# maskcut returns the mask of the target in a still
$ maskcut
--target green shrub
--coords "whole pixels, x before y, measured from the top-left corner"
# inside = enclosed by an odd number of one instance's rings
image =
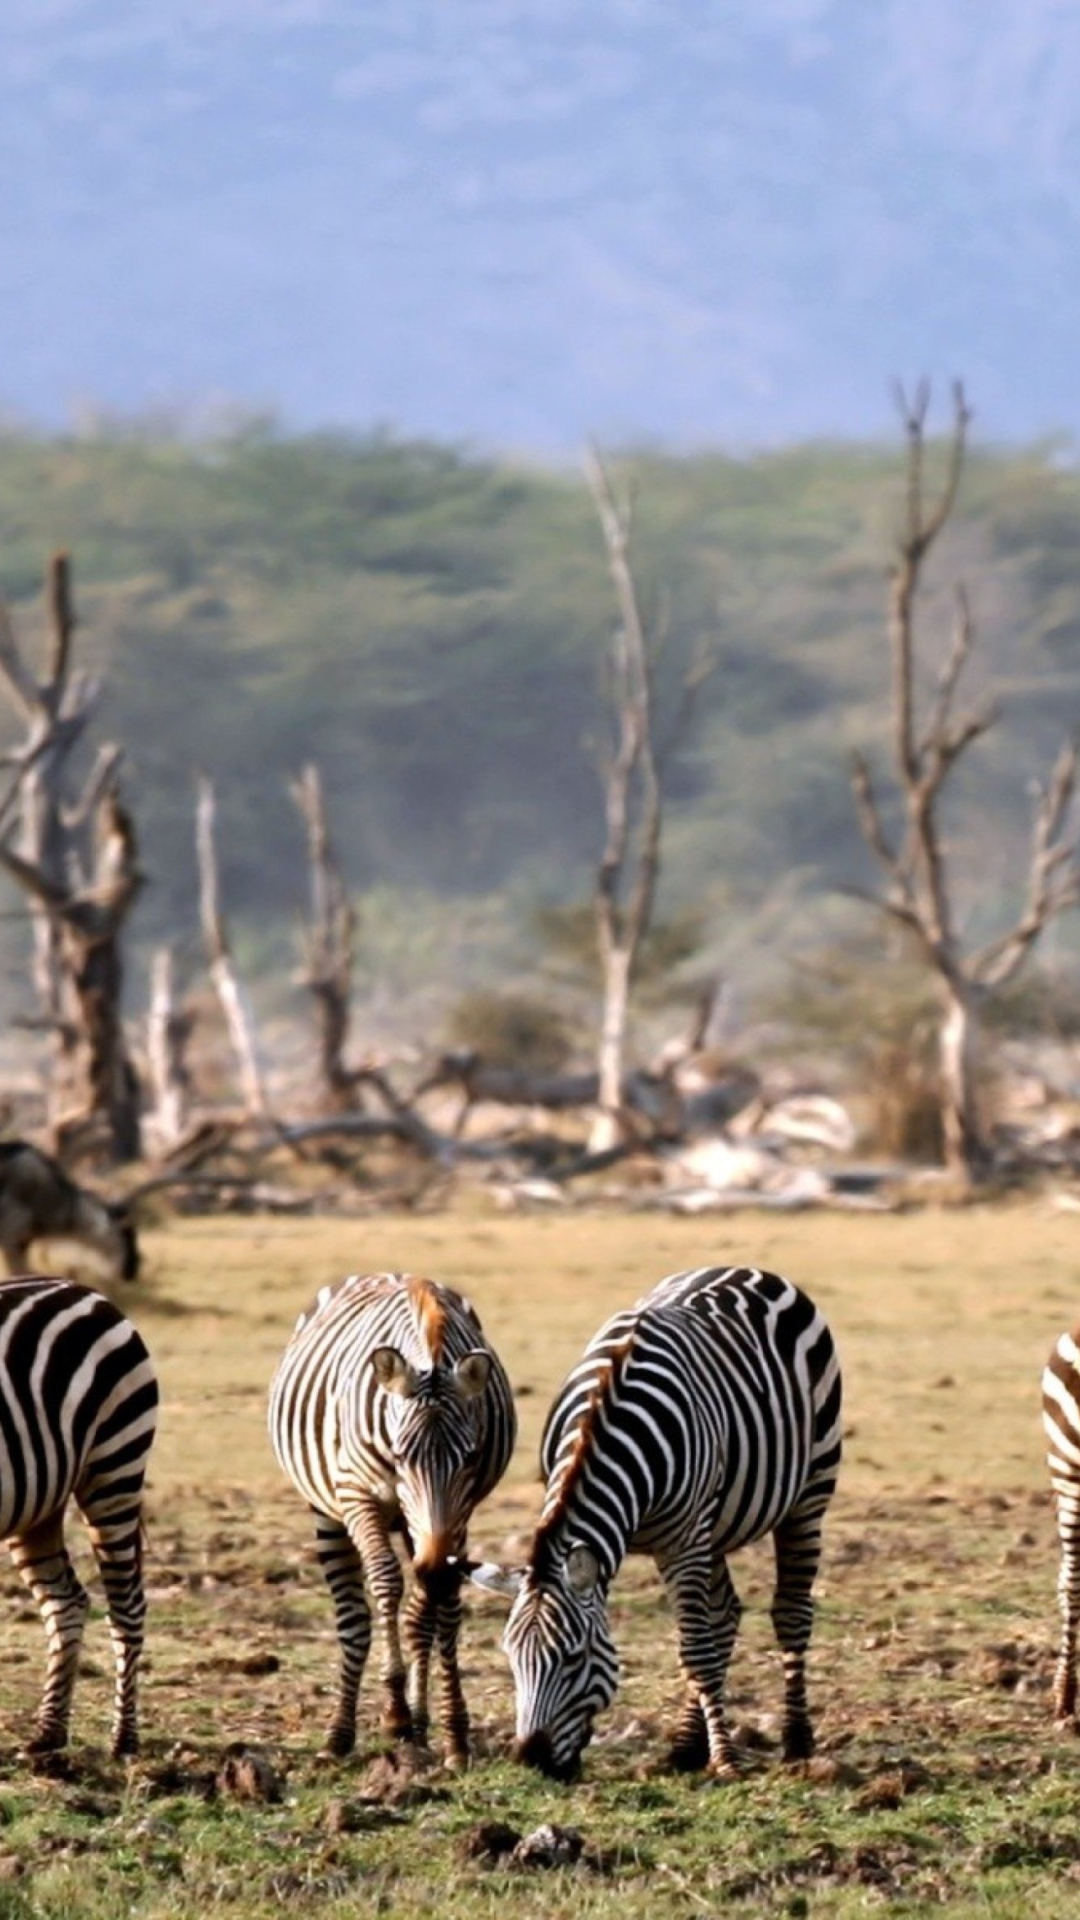
[[[525,995],[477,989],[460,999],[450,1015],[449,1030],[453,1045],[473,1050],[486,1064],[520,1068],[535,1072],[555,1072],[565,1064],[571,1051],[571,1035],[565,1017],[553,1006]]]

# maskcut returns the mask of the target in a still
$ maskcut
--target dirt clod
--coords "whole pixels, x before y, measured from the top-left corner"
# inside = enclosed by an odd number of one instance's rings
[[[385,1803],[400,1808],[448,1800],[452,1797],[449,1788],[436,1785],[418,1776],[423,1770],[430,1770],[436,1763],[427,1755],[411,1749],[402,1749],[379,1756],[367,1769],[360,1783],[360,1802],[367,1805]]]
[[[517,1842],[510,1857],[511,1865],[527,1869],[547,1869],[574,1865],[581,1858],[584,1848],[584,1838],[578,1830],[545,1823]]]
[[[352,1833],[376,1831],[382,1828],[407,1824],[404,1815],[390,1807],[336,1799],[329,1802],[322,1823],[327,1834],[334,1836]]]
[[[517,1830],[501,1822],[490,1821],[478,1823],[461,1838],[460,1851],[464,1859],[488,1865],[495,1864],[514,1852],[521,1841],[521,1835]]]
[[[282,1801],[285,1784],[264,1751],[237,1743],[226,1750],[216,1783],[219,1791],[240,1800],[273,1804]]]
[[[860,1811],[895,1810],[912,1793],[930,1784],[930,1777],[926,1769],[917,1763],[909,1761],[901,1761],[896,1766],[877,1773],[868,1780],[857,1797],[856,1803]]]

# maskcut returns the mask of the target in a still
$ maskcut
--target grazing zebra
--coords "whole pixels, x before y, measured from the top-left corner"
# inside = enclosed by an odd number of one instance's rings
[[[373,1633],[364,1577],[370,1586],[382,1639],[383,1727],[395,1737],[426,1739],[431,1651],[437,1647],[442,1677],[441,1720],[451,1763],[467,1762],[469,1721],[456,1659],[467,1526],[473,1509],[500,1479],[511,1457],[517,1426],[510,1385],[471,1305],[458,1294],[421,1277],[385,1273],[353,1276],[320,1293],[311,1311],[301,1316],[272,1384],[269,1418],[272,1441],[280,1463],[315,1513],[318,1556],[334,1602],[341,1660],[338,1700],[327,1743],[331,1754],[346,1755],[355,1745],[357,1695]],[[398,1621],[404,1590],[403,1570],[391,1536],[401,1532],[417,1578],[404,1613],[404,1638],[410,1666],[408,1687]]]
[[[89,1190],[76,1185],[53,1158],[25,1140],[0,1141],[0,1248],[10,1274],[26,1273],[31,1245],[38,1240],[75,1240],[99,1257],[116,1279],[133,1280],[139,1271],[139,1251],[131,1216],[123,1204],[108,1203]]]
[[[75,1573],[64,1542],[65,1510],[73,1497],[85,1517],[105,1589],[116,1667],[112,1750],[115,1757],[137,1751],[136,1682],[144,1629],[141,1518],[144,1479],[156,1424],[158,1388],[148,1351],[135,1328],[104,1295],[60,1278],[30,1276],[0,1285],[0,1534],[41,1612],[48,1643],[47,1679],[30,1752],[50,1751],[66,1745],[73,1689],[89,1600]]]
[[[1054,1495],[1061,1552],[1058,1593],[1062,1622],[1060,1646],[1053,1693],[1055,1717],[1064,1723],[1076,1717],[1076,1653],[1080,1611],[1080,1328],[1060,1335],[1042,1374],[1043,1423],[1049,1442],[1048,1462]]]
[[[685,1697],[669,1759],[680,1771],[705,1765],[722,1777],[737,1771],[737,1756],[724,1714],[724,1685],[741,1609],[727,1566],[728,1553],[771,1532],[775,1542],[776,1584],[772,1615],[785,1669],[784,1758],[803,1758],[814,1750],[804,1679],[823,1515],[834,1489],[840,1460],[840,1373],[830,1330],[808,1297],[777,1275],[748,1269],[708,1268],[676,1274],[600,1328],[561,1388],[547,1420],[541,1450],[547,1492],[527,1568],[511,1574],[483,1567],[471,1571],[479,1584],[516,1594],[504,1638],[518,1701],[516,1756],[555,1778],[573,1778],[597,1714],[613,1699],[619,1670],[607,1618],[608,1588],[627,1552],[651,1553],[670,1594],[678,1629]]]

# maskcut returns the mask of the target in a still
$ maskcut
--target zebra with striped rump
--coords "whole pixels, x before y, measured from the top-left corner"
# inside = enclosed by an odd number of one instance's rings
[[[143,1646],[145,1612],[141,1543],[142,1505],[145,1474],[156,1425],[159,1390],[148,1351],[135,1328],[104,1295],[63,1279],[34,1276],[5,1282],[0,1288],[0,1535],[41,1613],[48,1643],[47,1678],[30,1752],[52,1751],[66,1745],[74,1683],[89,1599],[76,1575],[64,1541],[65,1511],[73,1498],[85,1518],[104,1585],[116,1665],[112,1752],[117,1757],[137,1751],[137,1670]]]
[[[1076,1711],[1076,1657],[1080,1612],[1080,1327],[1059,1336],[1042,1375],[1042,1419],[1049,1443],[1048,1462],[1054,1495],[1061,1554],[1058,1581],[1058,1597],[1061,1616],[1061,1635],[1053,1695],[1055,1717],[1062,1722],[1074,1722]]]
[[[792,1761],[814,1750],[804,1677],[823,1516],[834,1489],[840,1460],[840,1372],[827,1322],[806,1296],[778,1275],[746,1269],[708,1268],[676,1274],[601,1327],[564,1383],[548,1416],[540,1452],[547,1489],[527,1568],[515,1573],[475,1569],[477,1583],[516,1594],[504,1638],[518,1702],[516,1756],[555,1778],[573,1778],[596,1716],[615,1696],[618,1666],[607,1618],[608,1589],[628,1551],[653,1555],[673,1603],[686,1693],[669,1759],[679,1770],[705,1766],[722,1777],[737,1771],[737,1757],[724,1713],[724,1685],[741,1609],[726,1563],[729,1552],[772,1532],[777,1578],[771,1614],[785,1663],[783,1754]]]
[[[441,1720],[451,1763],[467,1762],[469,1725],[457,1660],[466,1533],[472,1511],[503,1476],[514,1446],[516,1424],[510,1383],[470,1303],[446,1287],[406,1274],[355,1275],[320,1293],[312,1309],[301,1317],[272,1383],[269,1418],[272,1441],[280,1463],[315,1513],[318,1556],[333,1599],[341,1657],[338,1700],[327,1743],[331,1754],[346,1755],[355,1745],[357,1696],[373,1633],[364,1579],[369,1584],[382,1640],[383,1728],[396,1738],[427,1738],[430,1656],[437,1649],[442,1679]],[[403,1633],[409,1664],[408,1685],[399,1622],[405,1579],[392,1536],[401,1533],[417,1579],[404,1612]]]

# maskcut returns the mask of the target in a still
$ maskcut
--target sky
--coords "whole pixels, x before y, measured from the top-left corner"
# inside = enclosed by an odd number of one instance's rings
[[[893,431],[892,381],[964,377],[983,438],[1012,442],[1080,431],[1080,8],[1062,0],[510,0],[5,0],[0,15],[0,415],[52,430],[147,413],[196,421],[267,411],[289,428],[385,429],[544,458],[571,458],[584,443],[751,447],[806,437],[877,437]]]

